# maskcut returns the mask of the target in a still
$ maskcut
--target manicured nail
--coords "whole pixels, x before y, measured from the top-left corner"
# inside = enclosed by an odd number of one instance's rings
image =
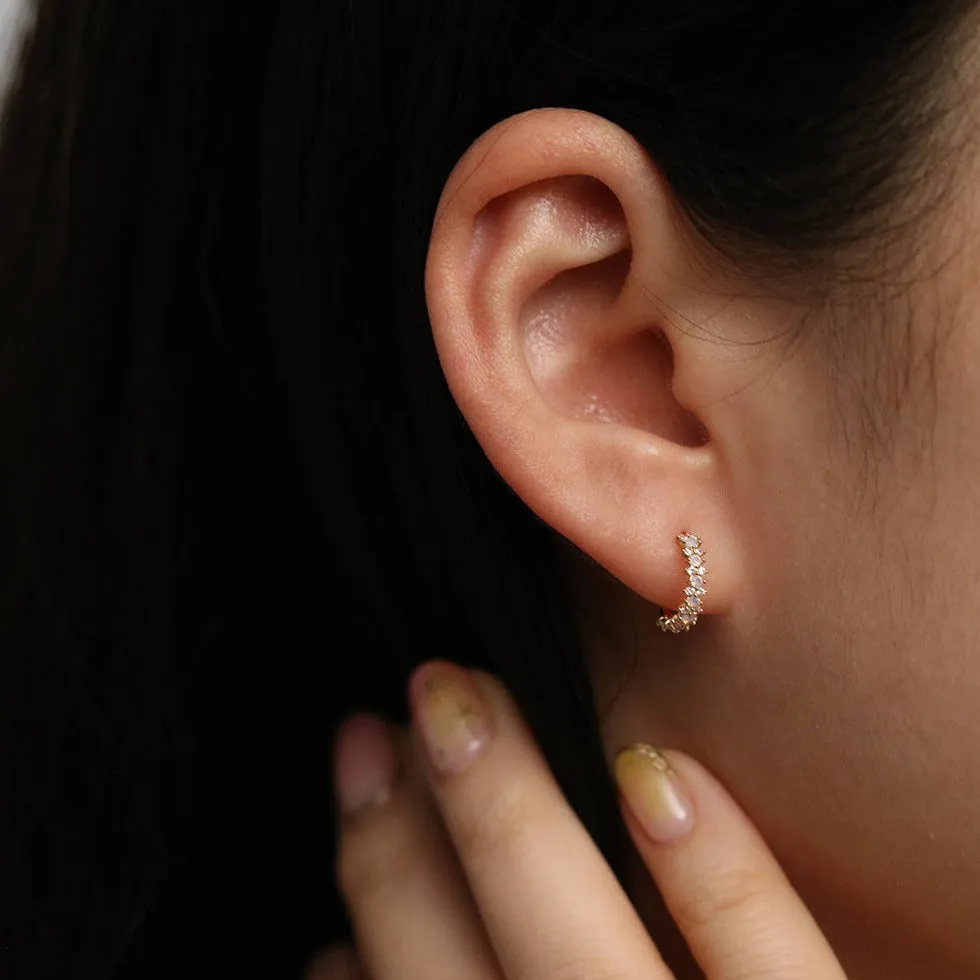
[[[396,756],[387,723],[374,715],[360,714],[347,718],[338,731],[335,743],[334,760],[335,786],[340,808],[345,814],[353,814],[369,806],[381,805],[389,799],[396,769]]]
[[[415,720],[430,762],[437,771],[446,775],[458,774],[468,767],[489,742],[491,734],[488,709],[470,674],[462,668],[446,662],[433,661],[417,669],[409,683],[409,696]]]
[[[663,754],[649,745],[637,743],[622,749],[615,758],[614,769],[616,780],[628,805],[646,834],[653,840],[660,843],[668,843],[678,840],[690,831],[694,823],[694,807],[689,793],[678,774]]]

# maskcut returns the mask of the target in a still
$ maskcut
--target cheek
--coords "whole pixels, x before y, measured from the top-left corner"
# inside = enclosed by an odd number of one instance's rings
[[[951,386],[941,401],[923,396],[921,412],[908,403],[881,462],[845,462],[853,446],[835,456],[785,447],[779,466],[759,467],[747,519],[752,558],[743,607],[735,612],[727,640],[738,668],[738,688],[752,715],[741,722],[739,757],[731,760],[759,821],[777,843],[787,867],[831,917],[838,910],[879,918],[882,930],[899,924],[912,936],[968,937],[980,909],[980,633],[980,397],[953,399]]]

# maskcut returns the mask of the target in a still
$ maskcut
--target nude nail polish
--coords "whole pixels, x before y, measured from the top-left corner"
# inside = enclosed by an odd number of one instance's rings
[[[381,805],[389,799],[396,769],[396,756],[387,723],[383,719],[367,714],[359,714],[346,719],[337,732],[334,755],[334,776],[336,793],[341,810],[347,814],[354,814],[368,807]]]

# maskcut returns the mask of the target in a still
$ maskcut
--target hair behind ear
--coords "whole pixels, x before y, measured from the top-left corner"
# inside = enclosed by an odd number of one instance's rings
[[[479,132],[518,111],[569,104],[617,122],[648,150],[691,215],[718,238],[792,249],[827,248],[848,232],[849,217],[872,214],[884,186],[922,141],[907,112],[930,87],[963,2],[636,4],[623,19],[604,2],[571,15],[567,4],[193,0],[38,0],[35,26],[3,122],[0,177],[0,746],[0,899],[10,933],[0,945],[0,975],[166,978],[186,969],[244,977],[296,975],[315,948],[344,931],[343,911],[331,889],[331,798],[325,762],[335,721],[355,706],[400,712],[403,680],[418,659],[437,654],[495,670],[515,693],[575,809],[617,870],[626,847],[598,738],[591,690],[555,565],[552,535],[499,478],[460,418],[439,370],[426,313],[423,274],[432,216],[447,173]]]

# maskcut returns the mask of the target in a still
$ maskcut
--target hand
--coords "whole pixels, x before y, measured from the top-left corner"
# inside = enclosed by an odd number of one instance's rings
[[[342,725],[336,749],[336,783],[342,809],[338,862],[339,883],[353,922],[357,952],[333,951],[310,970],[315,980],[667,980],[672,976],[618,882],[566,801],[507,692],[494,677],[434,660],[417,669],[408,687],[413,716],[412,735],[393,730],[379,719],[360,715]],[[841,980],[845,976],[830,947],[752,824],[714,778],[689,756],[634,747],[621,752],[615,763],[625,821],[637,848],[707,980],[771,977],[781,980]]]

